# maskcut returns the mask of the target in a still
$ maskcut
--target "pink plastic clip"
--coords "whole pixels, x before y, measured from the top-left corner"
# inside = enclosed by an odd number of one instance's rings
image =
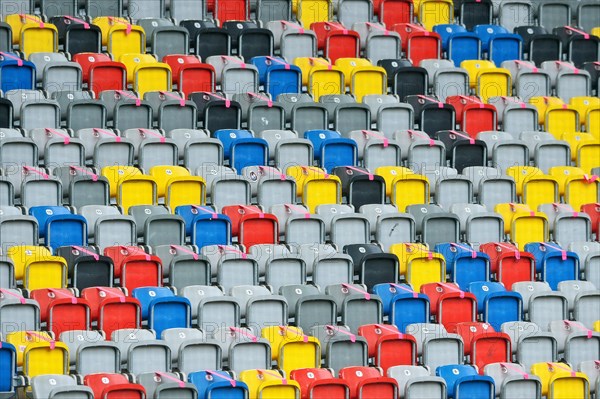
[[[274,57],[268,56],[266,58],[271,61],[279,64],[284,65],[285,69],[288,70],[289,70],[291,66],[288,63],[278,59]]]
[[[459,292],[460,297],[462,300],[465,296],[465,292],[461,290],[457,287],[450,284],[437,282],[436,284],[444,288],[454,292]]]
[[[399,332],[399,331],[393,329],[386,325],[382,324],[375,324],[375,328],[376,327],[381,330],[396,334],[398,339],[404,339],[404,334]]]
[[[298,30],[300,34],[304,34],[305,33],[305,29],[300,25],[290,22],[282,20],[281,23],[284,25],[289,26]]]
[[[247,254],[239,250],[232,248],[227,247],[223,245],[219,245],[217,246],[221,252],[225,252],[234,253],[240,255],[242,259],[247,259]]]
[[[36,174],[42,177],[43,179],[47,180],[51,177],[49,175],[44,172],[37,169],[33,167],[27,166],[23,166],[23,169],[28,172]]]
[[[238,206],[245,211],[244,212],[250,211],[250,213],[256,213],[257,208],[256,210],[255,208],[243,205]],[[259,210],[258,214],[260,219],[264,219],[265,215],[262,211]]]
[[[170,92],[164,91],[159,91],[160,94],[173,99],[179,101],[181,107],[183,107],[187,104],[186,103],[185,99]]]
[[[44,28],[45,26],[44,22],[39,19],[26,14],[19,14],[19,18],[20,17],[22,21],[24,21],[28,20],[34,22],[38,24],[40,28]]]
[[[3,289],[0,288],[0,293],[3,293],[4,295],[8,295],[16,298],[19,299],[19,300],[21,304],[25,304],[26,303],[26,299],[23,296],[19,295],[18,295],[7,290]]]
[[[512,248],[501,243],[495,243],[495,245],[505,249],[512,250],[514,251],[514,255],[517,260],[519,260],[521,259],[521,255],[519,250],[514,248]]]
[[[274,174],[279,175],[281,181],[285,181],[287,180],[287,176],[286,175],[275,168],[271,167],[259,166],[259,170],[264,173],[264,172],[268,171],[273,173]]]
[[[260,369],[258,370],[257,370],[259,374],[265,375],[269,375],[276,378],[280,379],[283,385],[287,385],[287,379],[281,376],[281,375],[274,371],[268,370],[264,370]]]
[[[198,254],[182,246],[176,245],[171,245],[170,247],[173,249],[178,250],[185,253],[189,255],[192,255],[194,260],[198,261]]]
[[[349,336],[352,343],[356,342],[356,336],[353,334],[345,330],[344,330],[332,325],[325,325],[326,329],[343,334]]]
[[[413,296],[413,298],[418,298],[419,293],[416,292],[400,285],[398,284],[393,283],[389,283],[391,287],[393,287],[397,289],[399,289],[412,294]]]
[[[413,136],[415,136],[423,139],[428,141],[429,142],[429,146],[431,147],[435,145],[435,141],[430,137],[426,134],[421,133],[417,131],[411,130],[406,130]]]
[[[222,55],[221,57],[223,60],[230,61],[239,65],[243,69],[247,68],[246,67],[246,63],[242,61],[237,58],[229,56],[226,56]]]
[[[524,379],[529,379],[529,375],[518,368],[514,366],[513,366],[509,363],[500,363],[500,365],[508,370],[511,370],[523,376]]]
[[[304,214],[304,218],[306,219],[310,219],[311,215],[311,214],[304,209],[296,205],[290,204],[284,204],[285,207],[289,210],[295,210],[299,212]]]
[[[233,332],[238,333],[251,339],[253,343],[258,341],[258,338],[254,335],[248,332],[244,329],[239,328],[235,327],[229,327],[230,331]]]
[[[538,73],[538,68],[526,62],[515,60],[515,64],[519,65],[532,70],[534,73]]]
[[[555,61],[557,65],[567,67],[565,68],[571,69],[574,73],[575,74],[579,74],[579,69],[572,65],[566,62],[560,61]]]
[[[593,183],[597,181],[599,177],[596,175],[588,176],[590,175],[584,174],[584,178],[586,182],[586,183],[590,184]]]
[[[428,101],[433,102],[438,104],[438,108],[442,109],[443,107],[444,109],[444,103],[439,101],[436,99],[426,96],[422,95],[418,95],[417,97]]]
[[[128,35],[130,34],[132,30],[132,26],[130,23],[126,22],[123,21],[117,18],[109,16],[108,19],[114,24],[122,24],[126,25],[126,35]]]
[[[225,102],[225,106],[226,108],[230,108],[231,104],[231,100],[230,100],[225,97],[220,96],[214,93],[206,93],[213,97],[219,100],[221,100]]]
[[[542,246],[550,248],[561,252],[561,257],[563,261],[567,260],[567,251],[560,248],[556,246],[546,243],[541,243]]]
[[[575,324],[568,320],[564,320],[565,325],[566,325],[572,328],[575,328],[581,331],[585,331],[587,334],[587,338],[590,339],[593,337],[593,331],[589,329],[580,327],[579,325]]]
[[[116,90],[116,93],[122,96],[123,97],[133,100],[135,100],[136,107],[142,106],[141,105],[141,99],[125,91],[121,90]]]
[[[368,175],[369,180],[372,181],[374,180],[374,176],[372,173],[359,169],[355,167],[349,166],[347,166],[345,167],[356,172]]]
[[[87,169],[72,165],[70,165],[70,168],[73,170],[79,171],[89,176],[91,176],[93,181],[96,182],[98,179],[98,175],[97,175],[94,173],[88,171]]]
[[[105,129],[93,128],[93,131],[96,133],[107,135],[114,138],[117,143],[120,143],[121,141],[121,137],[114,133]]]
[[[571,375],[571,377],[576,377],[576,372],[569,368],[562,366],[559,364],[547,362],[548,368],[548,369],[552,371],[554,367],[555,367],[564,371],[566,371],[570,373]]]
[[[384,35],[387,36],[390,34],[388,30],[383,27],[380,26],[380,25],[369,22],[366,22],[366,25],[373,28],[377,29],[384,32]]]
[[[164,143],[166,142],[166,138],[162,135],[151,130],[142,128],[140,128],[138,130],[145,135],[151,136],[160,140],[160,143]]]
[[[465,250],[471,252],[471,255],[472,259],[476,259],[477,257],[477,252],[471,248],[466,246],[461,245],[457,243],[450,243],[451,246]]]
[[[263,101],[267,102],[267,105],[270,109],[273,105],[273,101],[269,98],[265,96],[256,93],[250,92],[248,92],[248,96],[249,95]]]
[[[569,30],[580,34],[583,35],[585,40],[589,40],[590,39],[590,35],[589,34],[585,32],[574,28],[569,26],[565,26],[563,27]]]
[[[56,289],[49,288],[48,291],[54,294],[56,298],[57,297],[60,296],[60,297],[69,299],[71,300],[71,304],[77,304],[77,299],[76,297],[72,295],[68,295]]]
[[[119,299],[121,304],[126,302],[126,296],[121,292],[117,292],[109,291],[105,289],[101,288],[98,288],[98,291],[103,292],[107,295],[116,295]]]
[[[280,331],[285,332],[291,331],[294,333],[298,332],[294,330],[289,330],[291,329],[287,326],[279,326]],[[309,337],[307,335],[303,334],[302,333],[302,338],[304,343],[306,343],[309,341]]]
[[[35,332],[29,331],[27,331],[26,334],[27,335],[31,337],[34,337],[47,342],[50,343],[50,349],[53,350],[55,349],[56,341],[52,339],[46,337],[42,335]]]
[[[450,130],[451,133],[455,134],[455,135],[469,140],[470,145],[474,145],[475,144],[475,140],[471,137],[467,135],[461,133],[454,130]],[[482,103],[481,105],[483,105]]]
[[[161,372],[155,372],[155,376],[156,375],[162,378],[170,380],[174,382],[178,383],[178,384],[180,388],[184,388],[185,387],[185,383],[182,381],[168,374]]]
[[[206,209],[196,205],[191,205],[193,209],[196,209],[197,211],[201,211],[205,213],[210,213],[212,219],[218,219],[219,217],[218,213],[206,210]]]
[[[72,138],[68,135],[51,128],[45,128],[46,133],[48,133],[53,134],[62,138],[63,138],[65,146],[66,144],[67,146],[70,142],[70,138]]]
[[[97,262],[99,259],[99,255],[84,248],[77,246],[72,246],[72,248],[76,250],[89,256],[92,256]]]
[[[223,379],[227,381],[231,384],[232,387],[236,387],[237,383],[237,381],[231,378],[221,374],[214,372],[210,370],[205,370],[206,373],[214,377],[217,377]]]
[[[370,300],[371,298],[371,294],[364,290],[357,288],[352,285],[344,283],[341,283],[342,287],[346,288],[346,289],[355,291],[361,294],[363,294],[366,300]]]
[[[382,135],[375,133],[371,131],[365,130],[360,131],[364,134],[364,135],[373,137],[382,140],[384,148],[387,148],[389,145],[389,139],[386,137]]]
[[[82,24],[84,27],[84,29],[89,30],[90,28],[90,24],[85,21],[81,19],[70,16],[64,16],[65,19]]]
[[[6,58],[13,59],[11,60],[16,60],[19,67],[23,66],[23,60],[20,58],[12,54],[5,52],[0,52],[0,56],[1,55]]]

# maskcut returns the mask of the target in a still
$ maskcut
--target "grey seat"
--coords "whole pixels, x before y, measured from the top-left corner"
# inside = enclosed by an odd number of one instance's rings
[[[519,138],[528,145],[530,156],[533,161],[534,165],[540,169],[545,173],[549,173],[549,169],[554,166],[569,165],[571,158],[571,149],[567,142],[556,140],[551,133],[532,131],[522,131]]]
[[[447,390],[445,381],[440,377],[431,376],[429,369],[423,366],[393,366],[388,369],[387,376],[396,380],[398,384],[399,392],[399,397],[407,399],[423,399],[427,398],[436,399],[445,399]]]
[[[337,9],[337,15],[338,21],[342,23],[345,26],[352,27],[356,22],[369,21],[373,20],[373,5],[371,2],[364,0],[338,0]]]
[[[296,301],[295,324],[296,326],[302,328],[303,331],[310,331],[313,326],[318,325],[327,325],[336,324],[337,318],[337,310],[335,302],[332,298],[326,295],[303,295]],[[323,343],[321,345],[323,348]]]
[[[47,374],[43,375],[39,375],[32,378],[31,383],[32,394],[34,398],[63,399],[63,398],[92,399],[94,398],[93,390],[86,386],[78,385],[76,380],[72,377],[67,375]]]
[[[307,139],[286,139],[278,142],[275,148],[275,156],[274,165],[285,173],[288,167],[300,165],[308,166],[312,166],[314,157],[314,148],[312,142]]]
[[[484,374],[493,378],[496,387],[496,391],[501,399],[506,399],[518,397],[540,398],[542,389],[540,378],[534,375],[530,377],[527,370],[519,364],[490,363],[484,367]]]
[[[214,370],[222,368],[222,350],[220,346],[212,340],[207,338],[204,332],[198,329],[188,328],[171,328],[162,331],[161,339],[165,341],[171,350],[173,365],[183,372],[187,373],[203,369],[209,369]]]
[[[414,109],[410,104],[404,103],[400,103],[396,104],[382,104],[377,111],[376,122],[377,130],[383,134],[386,138],[393,139],[394,137],[394,133],[398,130],[406,130],[414,128]]]
[[[242,176],[237,176],[226,175],[226,176],[215,178],[212,183],[211,194],[212,205],[218,210],[230,205],[251,205],[251,194],[252,194],[250,182]]]
[[[520,293],[523,299],[523,311],[529,321],[536,323],[543,331],[548,331],[550,321],[557,320],[565,320],[568,316],[568,302],[566,297],[561,293],[552,291],[547,283],[543,282],[518,282],[513,284],[512,290]]]
[[[195,20],[200,21],[205,19],[206,13],[206,3],[203,1],[200,2],[192,0],[171,0],[170,5],[170,17],[179,22],[185,20]]]
[[[516,27],[521,26],[532,25],[534,20],[534,10],[530,1],[526,0],[502,0],[500,4],[498,12],[499,24],[505,27],[509,32],[513,32]]]
[[[354,270],[354,266],[352,258],[348,255],[342,254],[338,254],[333,256],[320,256],[314,261],[313,266],[312,280],[315,285],[324,288],[331,284],[344,283],[349,284],[353,282]]]
[[[557,338],[559,353],[564,353],[564,358],[569,364],[578,365],[585,361],[596,360],[600,357],[600,334],[592,332],[585,326],[579,322],[564,320],[556,320],[550,323],[550,332]]]
[[[176,129],[194,130],[197,125],[197,109],[196,105],[193,101],[185,100],[184,95],[178,92],[146,92],[143,99],[148,102],[152,107],[154,120],[157,128],[169,132]]]
[[[23,331],[39,331],[41,327],[40,316],[40,309],[37,301],[23,298],[20,290],[10,289],[0,292],[0,334],[5,337],[7,333],[14,332],[15,325]]]
[[[296,131],[300,137],[303,137],[304,133],[309,130],[313,130],[317,129],[324,130],[328,130],[328,113],[327,109],[324,105],[317,103],[297,103],[293,108],[291,112],[291,129]]]
[[[470,243],[476,248],[480,243],[495,242],[501,242],[504,235],[504,222],[501,215],[491,212],[487,212],[487,210],[483,205],[471,204],[461,204],[457,203],[450,206],[450,211],[458,216],[460,220],[461,232],[465,241]]]
[[[287,324],[288,316],[288,306],[286,300],[283,296],[273,295],[267,288],[259,286],[237,286],[232,288],[231,293],[234,298],[239,300],[242,311],[242,315],[245,319],[245,324],[254,331],[256,335],[259,335],[262,329],[268,326],[277,325],[283,325]]]
[[[516,361],[528,369],[535,363],[540,362],[554,361],[558,359],[558,347],[556,339],[552,334],[541,331],[537,324],[529,322],[504,322],[501,327],[501,331],[511,338],[513,355],[516,354]]]
[[[377,295],[366,294],[366,286],[355,284],[334,284],[326,287],[325,291],[327,295],[334,297],[342,324],[349,327],[350,331],[356,334],[360,326],[367,324],[378,324],[383,322],[383,313],[381,300]]]
[[[290,63],[292,63],[297,57],[313,57],[317,56],[317,38],[314,32],[308,30],[286,29],[281,36],[280,43],[280,52],[282,57]]]
[[[269,342],[265,338],[260,338],[253,334],[252,329],[244,328],[227,327],[229,328],[221,328],[215,331],[214,336],[215,340],[220,343],[223,350],[223,359],[227,362],[229,369],[237,373],[247,369],[268,369],[271,363],[271,350]]]
[[[573,242],[575,241],[569,243],[568,247],[569,251],[575,252],[578,256],[580,261],[580,271],[587,281],[592,282],[597,289],[600,285],[600,274],[598,271],[598,265],[600,261],[600,243],[591,241],[585,242]],[[594,264],[596,266],[589,267]]]
[[[240,320],[241,320],[239,303],[233,298],[228,296],[224,296],[222,291],[218,287],[210,286],[201,286],[197,285],[184,287],[181,294],[192,302],[192,316],[193,320],[197,319],[198,325],[201,329],[209,334],[218,326],[240,326]]]
[[[343,368],[349,366],[366,366],[368,362],[368,350],[366,341],[363,337],[352,334],[347,327],[343,326],[329,325],[315,325],[310,330],[312,335],[319,339],[322,348],[325,361],[325,367],[331,368],[337,372]]]
[[[110,341],[106,341],[101,333],[97,331],[74,330],[61,333],[59,339],[69,347],[70,359],[71,366],[76,373],[83,375],[94,373],[118,373],[121,369],[121,354],[116,344]]]
[[[426,205],[411,205],[407,206],[407,213],[411,214],[415,219],[416,229],[417,233],[421,238],[421,242],[427,243],[431,248],[439,243],[448,242],[458,242],[460,237],[460,221],[457,216],[448,212],[444,212],[438,205]]]
[[[461,337],[456,334],[451,334],[447,332],[443,325],[427,323],[409,324],[406,328],[406,333],[415,337],[417,345],[417,355],[421,358],[423,363],[434,369],[438,366],[448,364],[463,364],[464,360],[464,345]]]
[[[162,60],[164,56],[172,54],[189,54],[189,31],[183,27],[175,26],[170,20],[162,18],[156,18],[160,14],[155,14],[148,18],[138,20],[138,24],[144,28],[147,40],[151,53],[156,55],[159,60]]]
[[[152,397],[156,399],[197,399],[198,395],[197,389],[193,384],[180,381],[180,376],[174,373],[156,372],[146,372],[138,375],[136,379],[137,383],[141,384],[144,388],[148,397]]]

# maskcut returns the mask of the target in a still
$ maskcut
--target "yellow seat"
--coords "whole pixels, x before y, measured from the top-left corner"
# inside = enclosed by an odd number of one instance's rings
[[[393,244],[390,248],[390,252],[396,255],[399,260],[399,273],[404,276],[406,280],[417,293],[420,289],[421,285],[434,282],[445,282],[446,270],[446,263],[444,257],[440,254],[432,252],[424,244],[403,243]]]
[[[143,97],[146,92],[153,91],[171,91],[172,87],[172,71],[168,64],[158,62],[152,55],[146,54],[139,54],[129,53],[121,55],[120,60],[127,68],[128,83],[133,84],[133,90],[137,92],[140,97]]]
[[[600,142],[600,139],[596,139],[595,137],[588,133],[572,132],[564,132],[560,137],[561,140],[568,142],[571,149],[571,160],[576,161],[578,152],[581,145],[585,143],[596,143]],[[600,165],[600,164],[596,163],[594,167]]]
[[[328,175],[324,177],[307,180],[304,186],[302,199],[302,203],[308,208],[310,213],[315,213],[317,205],[328,204],[341,204],[341,182],[338,176],[332,175]]]
[[[36,23],[39,25],[44,24],[42,19],[39,15],[21,14],[10,14],[5,16],[5,22],[11,27],[12,35],[12,44],[17,46],[20,44],[21,36],[21,31],[24,25],[31,23]]]
[[[405,167],[395,166],[382,166],[384,167],[379,167],[375,170],[375,174],[383,177],[385,181],[386,189],[386,197],[390,198],[392,194],[393,182],[397,177],[400,177],[415,173],[410,169]]]
[[[266,339],[271,343],[272,353],[272,360],[276,361],[279,369],[283,370],[288,376],[293,369],[308,368],[316,368],[320,367],[321,361],[321,347],[318,339],[314,337],[305,335],[301,328],[288,326],[270,326],[262,329],[261,336]]]
[[[483,102],[487,103],[489,98],[493,97],[502,96],[507,97],[512,95],[512,78],[509,70],[502,68],[488,68],[480,71],[477,76],[477,81],[476,92]]]
[[[46,256],[35,259],[29,259],[25,265],[23,284],[24,288],[31,290],[46,288],[66,288],[68,275],[66,260],[64,258],[55,256]]]
[[[190,176],[186,177],[176,177],[170,180],[168,184],[165,199],[165,206],[169,207],[172,213],[175,213],[176,208],[183,205],[206,205],[206,181],[201,176]]]
[[[591,34],[599,38],[600,38],[600,27],[595,27],[591,30]]]
[[[587,122],[586,117],[589,110],[600,106],[600,98],[596,97],[588,96],[582,96],[578,97],[572,97],[569,102],[569,106],[577,111],[579,115],[579,120],[581,125],[585,126]]]
[[[129,209],[131,206],[142,205],[158,205],[157,194],[157,184],[151,176],[143,175],[135,175],[121,181],[118,187],[117,194],[117,203],[122,209],[124,214],[128,214]]]
[[[547,217],[543,212],[518,212],[513,215],[511,226],[511,241],[515,243],[519,249],[523,249],[525,245],[531,242],[546,242],[549,238],[549,229]]]
[[[159,198],[165,197],[167,190],[168,185],[170,180],[174,178],[183,177],[187,177],[191,176],[190,172],[186,168],[179,166],[165,165],[161,165],[152,167],[149,171],[149,175],[153,177],[157,184],[157,194]]]
[[[32,53],[43,52],[58,52],[58,31],[55,25],[49,23],[41,24],[34,22],[24,24],[20,33],[20,50],[25,56],[27,59]]]
[[[600,332],[600,320],[596,320],[598,321],[594,322],[593,327],[594,331],[599,332]]]
[[[353,70],[358,67],[371,67],[373,66],[369,60],[361,58],[338,58],[335,63],[335,66],[341,69],[344,75],[345,79],[345,86],[350,88],[352,84],[352,78]]]
[[[108,46],[108,41],[109,33],[113,26],[116,25],[131,26],[130,22],[125,18],[120,17],[102,16],[101,17],[97,17],[93,19],[92,23],[97,26],[101,29],[102,37],[102,46]]]
[[[568,365],[564,363],[551,363],[544,362],[540,363],[536,363],[531,366],[531,373],[540,378],[542,386],[542,396],[546,396],[549,399],[589,399],[590,395],[589,388],[589,381],[586,375],[580,372],[576,372]]]
[[[127,72],[127,84],[133,84],[135,77],[135,72],[137,67],[142,64],[155,64],[158,62],[153,55],[149,54],[133,53],[128,53],[123,55],[117,60],[126,66]]]
[[[311,68],[309,75],[309,81],[307,87],[308,91],[313,97],[315,102],[318,102],[321,96],[324,95],[343,94],[345,91],[344,75],[340,68],[329,66],[316,65]]]
[[[471,89],[475,89],[477,86],[477,77],[480,71],[484,69],[491,69],[496,68],[495,64],[491,61],[483,60],[466,60],[461,62],[460,67],[466,70],[468,74],[469,78],[469,82]]]
[[[114,60],[119,60],[123,54],[146,54],[146,38],[145,33],[142,27],[135,25],[114,24],[108,34],[108,42],[107,46],[108,52],[112,54]]]
[[[544,175],[540,169],[533,167],[514,166],[507,169],[507,175],[511,176],[515,180],[517,193],[522,199],[522,203],[527,205],[532,209],[536,209],[541,204],[558,202],[559,198],[559,185],[555,178],[551,176]]]
[[[248,399],[300,399],[300,386],[295,380],[285,379],[275,370],[270,370],[254,369],[252,370],[245,370],[240,373],[238,378],[248,386],[249,394]]]
[[[577,133],[579,130],[579,117],[577,111],[566,105],[560,106],[549,106],[546,111],[544,125],[544,130],[552,134],[555,138],[560,139],[564,133]]]
[[[536,96],[538,97],[531,97],[528,102],[533,105],[537,108],[538,112],[538,122],[540,126],[545,126],[545,121],[546,111],[551,107],[559,106],[563,106],[565,103],[558,97]]]
[[[518,196],[523,196],[523,185],[526,180],[530,178],[536,176],[540,176],[544,174],[539,168],[530,166],[514,166],[506,169],[506,174],[511,177],[515,180],[516,188],[516,192]]]
[[[597,106],[589,108],[586,117],[586,131],[598,139],[600,139],[600,106]]]
[[[375,66],[366,66],[364,67],[357,67],[352,70],[351,79],[350,90],[356,99],[357,102],[362,102],[363,97],[366,95],[380,95],[387,94],[387,75],[384,68]]]
[[[568,178],[572,176],[582,176],[585,174],[583,170],[577,167],[569,166],[557,166],[550,168],[549,173],[559,182],[559,191],[560,195],[565,196],[565,189],[566,183]]]
[[[512,221],[514,216],[517,212],[531,212],[531,208],[525,204],[505,203],[495,205],[494,212],[495,212],[501,215],[504,221],[504,234],[509,234],[511,230]]]
[[[312,23],[317,22],[323,22],[330,21],[332,18],[333,7],[330,0],[297,0],[297,17],[303,27],[309,29]]]
[[[585,175],[572,176],[568,177],[565,182],[565,192],[564,201],[572,206],[574,209],[579,210],[583,204],[600,202],[600,182],[597,176],[591,176],[584,174]]]
[[[313,67],[318,65],[327,67],[332,65],[328,60],[324,58],[306,57],[298,57],[293,60],[294,65],[298,66],[300,68],[302,77],[302,86],[308,86],[309,80],[309,76],[310,72]]]
[[[392,186],[391,203],[397,207],[400,212],[406,212],[406,206],[418,204],[428,204],[430,199],[430,187],[428,178],[426,176],[417,174],[408,174],[401,176],[399,176],[393,181]]]
[[[7,250],[7,255],[12,261],[14,265],[15,280],[24,280],[26,264],[34,260],[52,256],[51,251],[47,247],[39,246],[12,246]]]
[[[418,17],[419,21],[428,31],[432,31],[435,25],[444,24],[451,24],[454,20],[454,6],[452,0],[421,0],[418,6],[419,10]],[[417,8],[416,3],[413,7]]]
[[[101,172],[102,176],[108,179],[110,188],[110,194],[112,198],[116,198],[119,184],[125,179],[135,176],[142,175],[142,172],[138,168],[131,166],[115,165],[113,166],[107,166],[102,168]]]
[[[25,350],[28,345],[32,343],[42,342],[52,340],[52,336],[51,333],[44,331],[14,331],[7,334],[5,338],[6,342],[10,343],[15,347],[17,356],[17,366],[21,367],[23,365],[24,355]]]
[[[577,154],[576,165],[582,169],[588,174],[591,174],[592,169],[600,166],[600,139],[596,139],[595,141],[582,141],[579,145],[577,150]]]

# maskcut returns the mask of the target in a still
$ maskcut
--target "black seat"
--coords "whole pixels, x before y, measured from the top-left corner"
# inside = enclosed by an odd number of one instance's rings
[[[462,173],[464,168],[474,166],[487,166],[487,148],[485,142],[478,140],[469,140],[467,132],[458,132],[445,130],[443,131],[438,131],[435,135],[436,140],[443,142],[446,149],[446,158],[450,163],[450,167],[457,169],[458,173]]]
[[[342,185],[342,195],[347,198],[347,203],[353,205],[357,211],[362,205],[371,204],[384,204],[386,191],[385,180],[380,176],[372,174],[365,168],[358,168],[343,166],[334,168],[333,173],[340,178]]]
[[[401,101],[405,101],[407,96],[424,95],[427,93],[428,83],[428,77],[427,70],[423,68],[409,66],[411,67],[403,67],[396,70],[393,76],[393,85],[392,87],[393,93],[398,95]]]

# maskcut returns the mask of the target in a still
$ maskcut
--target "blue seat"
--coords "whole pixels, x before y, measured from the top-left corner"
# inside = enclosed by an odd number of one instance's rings
[[[153,329],[159,337],[163,330],[170,328],[189,328],[191,325],[191,302],[186,298],[176,296],[168,288],[162,287],[141,287],[133,290],[132,296],[140,301],[142,308],[142,319],[148,320],[148,328]]]
[[[244,167],[251,166],[267,166],[269,153],[268,144],[266,140],[258,138],[241,138],[234,141],[233,142],[230,148],[230,166],[236,170],[238,174],[241,174]]]
[[[451,281],[455,282],[463,290],[467,290],[471,282],[482,281],[489,281],[490,259],[488,255],[482,252],[476,252],[466,244],[445,243],[435,245],[434,251],[443,255],[446,260],[446,269]]]
[[[223,399],[246,399],[248,396],[248,386],[243,382],[237,380],[233,380],[231,376],[225,371],[199,371],[188,374],[188,381],[196,386],[200,398]]]
[[[49,218],[46,223],[46,237],[45,244],[54,250],[64,246],[87,246],[88,242],[87,231],[88,233],[87,223],[86,219],[80,215],[67,214],[65,215],[56,215]]]
[[[12,59],[4,56],[0,62],[0,90],[6,92],[10,90],[25,89],[35,89],[36,83],[36,72],[35,65],[29,61]]]
[[[392,299],[390,305],[390,321],[404,334],[408,325],[418,323],[428,323],[430,320],[430,302],[428,296],[424,294],[399,291]]]
[[[456,24],[442,24],[433,26],[433,31],[439,35],[442,41],[442,51],[448,51],[450,38],[455,34],[460,33],[467,33],[468,31],[464,26]]]
[[[499,67],[504,61],[521,60],[522,58],[522,50],[523,40],[521,36],[517,34],[496,34],[491,39],[489,45],[489,59],[493,61]]]
[[[221,214],[216,214],[214,218],[212,214],[199,214],[192,220],[192,227],[191,242],[199,248],[210,245],[231,245],[231,219],[225,215]]]
[[[234,142],[239,139],[246,138],[253,138],[253,133],[247,130],[233,129],[223,129],[217,130],[214,134],[215,138],[219,139],[223,145],[224,159],[230,159],[231,153],[231,147]]]
[[[40,238],[46,238],[46,224],[49,219],[54,216],[61,215],[70,215],[71,213],[67,208],[60,206],[37,206],[29,208],[29,214],[37,219],[39,227],[39,234]]]
[[[161,298],[168,298],[175,297],[175,295],[169,288],[165,287],[140,287],[132,290],[131,296],[135,298],[140,302],[142,315],[142,320],[147,320],[149,316],[149,311],[151,304],[154,299]]]
[[[536,272],[540,275],[542,280],[547,282],[553,291],[558,289],[558,284],[562,281],[579,279],[579,259],[576,253],[564,250],[557,243],[543,243],[527,243],[524,250],[533,254],[536,261]]]
[[[495,399],[495,387],[493,378],[479,375],[474,367],[469,365],[456,365],[446,365],[437,367],[436,371],[436,375],[444,379],[447,385],[448,399]]]
[[[289,93],[301,93],[302,80],[300,68],[294,65],[290,65],[286,61],[279,57],[274,57],[260,56],[258,57],[253,57],[250,62],[258,68],[260,84],[265,87],[265,91],[275,98],[280,94]]]
[[[209,206],[189,205],[182,205],[175,208],[175,214],[178,215],[184,219],[185,226],[186,232],[186,236],[190,237],[192,235],[193,225],[193,221],[196,216],[200,214],[217,215],[213,208]]]
[[[473,282],[469,284],[469,291],[477,297],[478,313],[483,315],[483,321],[491,325],[495,331],[501,331],[501,327],[502,323],[512,321],[522,321],[522,298],[519,293],[506,290],[502,284],[497,282]]]
[[[459,67],[462,61],[467,60],[481,59],[481,47],[482,47],[480,38],[476,34],[469,32],[457,33],[452,35],[449,40],[448,51],[448,59],[452,60],[457,68]]]
[[[372,292],[380,297],[382,302],[382,306],[383,314],[387,316],[391,311],[391,305],[393,297],[399,292],[405,291],[406,292],[414,292],[412,288],[409,284],[380,283],[373,286]]]
[[[320,166],[329,172],[339,166],[356,166],[358,150],[356,141],[350,139],[342,138],[338,132],[327,130],[309,130],[304,133],[304,137],[313,143],[315,160],[319,162]]]
[[[505,28],[501,26],[497,25],[486,24],[484,25],[478,25],[474,27],[473,32],[480,38],[482,46],[482,52],[487,53],[489,50],[489,43],[492,38],[493,37],[499,34],[509,34],[510,32]]]
[[[16,393],[15,384],[17,361],[16,351],[14,346],[6,342],[0,342],[0,398],[10,398]]]

